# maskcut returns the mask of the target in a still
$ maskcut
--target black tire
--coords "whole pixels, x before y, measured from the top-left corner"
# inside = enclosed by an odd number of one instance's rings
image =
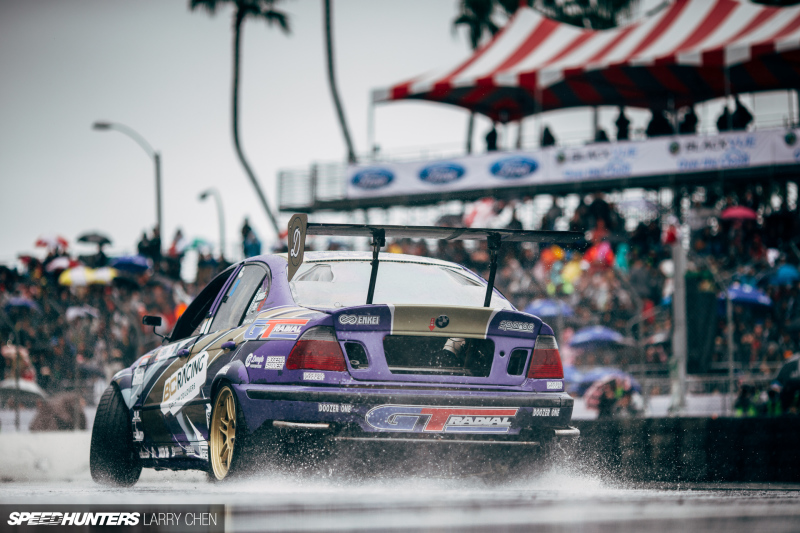
[[[112,383],[104,393],[98,405],[93,427],[90,452],[90,468],[92,479],[97,483],[111,486],[130,487],[138,481],[141,473],[142,467],[133,444],[131,425],[128,410],[117,387]]]

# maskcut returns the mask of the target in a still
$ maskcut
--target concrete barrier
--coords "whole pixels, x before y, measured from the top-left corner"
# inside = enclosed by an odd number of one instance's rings
[[[701,482],[725,481],[734,482],[800,482],[800,417],[782,417],[778,418],[659,418],[598,421],[576,421],[575,425],[581,430],[581,437],[575,446],[575,459],[585,465],[613,473],[618,478],[632,481]]]

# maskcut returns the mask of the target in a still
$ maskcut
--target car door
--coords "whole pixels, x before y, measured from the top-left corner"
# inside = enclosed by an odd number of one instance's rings
[[[158,403],[164,426],[171,435],[172,442],[181,445],[185,454],[193,454],[205,458],[207,453],[206,443],[211,406],[210,385],[213,378],[220,369],[231,360],[237,348],[242,344],[245,328],[242,323],[250,308],[265,299],[269,286],[268,270],[262,263],[245,264],[233,274],[213,312],[197,336],[176,351],[175,359],[163,373],[160,385],[153,388],[151,405]]]
[[[212,312],[217,301],[222,299],[221,293],[232,282],[231,278],[237,271],[237,267],[231,267],[220,274],[211,281],[190,304],[177,322],[169,339],[171,341],[154,352],[149,361],[143,379],[141,394],[136,400],[135,407],[139,409],[138,420],[133,420],[141,431],[138,438],[149,443],[168,443],[172,441],[173,433],[165,422],[165,414],[161,407],[165,400],[164,385],[167,379],[174,374],[176,369],[182,366],[180,362],[182,350],[187,350],[203,337],[213,318]]]

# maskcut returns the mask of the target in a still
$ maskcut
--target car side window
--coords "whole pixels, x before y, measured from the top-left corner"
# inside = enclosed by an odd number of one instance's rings
[[[177,341],[199,333],[207,318],[210,310],[219,292],[224,286],[226,282],[234,270],[234,267],[230,267],[215,277],[198,295],[190,304],[178,320],[170,337],[171,342]]]
[[[242,324],[248,324],[253,322],[258,314],[263,310],[270,289],[271,277],[268,271],[261,284],[251,299],[246,311]]]
[[[256,297],[257,291],[263,287],[267,272],[264,267],[254,264],[250,264],[243,267],[229,286],[213,319],[209,332],[215,332],[234,328],[240,325],[250,305]]]

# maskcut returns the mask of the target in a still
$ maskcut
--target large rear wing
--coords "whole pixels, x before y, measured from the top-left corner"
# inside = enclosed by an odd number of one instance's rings
[[[421,238],[451,241],[458,240],[486,240],[490,254],[490,272],[484,306],[489,307],[497,268],[497,254],[503,242],[541,242],[567,244],[579,242],[585,235],[580,232],[558,231],[532,231],[486,228],[454,228],[431,226],[412,226],[308,223],[306,214],[294,214],[290,220],[288,228],[288,256],[289,264],[288,277],[290,281],[302,263],[307,235],[318,235],[352,237],[372,237],[373,259],[368,294],[366,303],[371,305],[373,297],[378,268],[378,255],[380,250],[386,243],[386,239]]]

